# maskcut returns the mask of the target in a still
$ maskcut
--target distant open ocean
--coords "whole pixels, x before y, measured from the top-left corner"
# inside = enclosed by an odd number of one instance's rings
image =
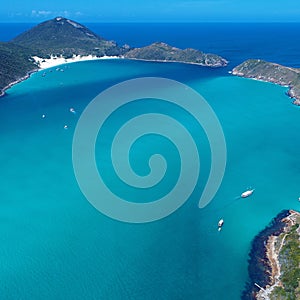
[[[27,80],[12,87],[0,101],[0,299],[44,300],[53,299],[138,299],[165,299],[238,300],[248,278],[248,256],[253,237],[266,226],[273,217],[283,209],[300,209],[300,152],[300,108],[293,105],[286,95],[287,88],[252,80],[234,77],[227,72],[247,58],[259,58],[295,67],[300,67],[300,24],[217,24],[84,24],[105,38],[115,40],[119,43],[140,47],[156,41],[162,41],[181,48],[190,47],[221,55],[230,61],[230,65],[223,69],[202,68],[195,65],[118,60],[90,61],[62,66],[63,72],[46,70],[46,77],[40,72],[34,74]],[[165,219],[152,223],[135,225],[115,221],[101,214],[91,206],[79,190],[72,167],[72,137],[80,114],[91,100],[104,89],[124,80],[143,76],[164,77],[174,79],[189,85],[205,97],[219,118],[227,140],[228,156],[225,176],[219,191],[212,202],[202,210],[198,208],[200,184],[185,205]],[[0,40],[6,41],[32,26],[27,24],[0,24]],[[246,199],[236,199],[249,186],[256,188],[254,194]],[[203,135],[184,118],[193,135],[202,143]],[[140,145],[136,151],[137,159],[143,158],[145,149]],[[169,152],[173,149],[160,140],[160,150]],[[225,221],[222,231],[218,233],[217,224],[222,217]],[[204,177],[208,175],[208,167],[204,160]],[[139,115],[140,107],[129,113]],[[70,107],[76,108],[76,115],[69,112]],[[175,116],[179,113],[172,109],[168,111]],[[175,154],[170,165],[176,166]],[[162,109],[158,104],[152,108]],[[67,124],[68,130],[62,128]],[[206,150],[201,154],[208,155]]]

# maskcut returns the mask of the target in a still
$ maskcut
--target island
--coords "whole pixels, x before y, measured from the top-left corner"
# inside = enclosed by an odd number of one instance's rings
[[[229,64],[227,60],[217,55],[204,53],[200,51],[190,48],[184,50],[174,47],[162,42],[157,42],[145,47],[132,49],[126,53],[125,53],[124,57],[128,59],[133,59],[149,61],[166,62],[177,62],[195,64],[202,66],[215,67],[223,67]]]
[[[253,299],[260,300],[264,300],[268,299],[273,300],[295,300],[300,299],[300,213],[292,210],[284,210],[277,216],[273,220],[265,229],[256,236],[252,243],[252,248],[250,253],[249,266],[249,275],[250,279],[242,296],[242,300],[248,300]]]
[[[149,46],[134,49],[127,45],[119,46],[116,42],[105,39],[99,36],[83,25],[79,23],[69,19],[61,17],[56,18],[43,22],[16,37],[8,42],[0,42],[0,94],[4,95],[6,89],[12,85],[29,77],[31,73],[37,71],[47,65],[47,61],[54,60],[58,63],[68,62],[91,59],[110,58],[117,58],[141,60],[167,62],[174,62],[194,64],[207,67],[223,67],[227,65],[227,60],[215,54],[207,54],[194,49],[188,49],[182,50],[168,45],[164,43],[155,43]]]
[[[289,87],[288,95],[292,98],[295,105],[300,105],[300,69],[295,68],[287,67],[274,63],[268,62],[258,59],[249,59],[236,67],[232,70],[232,74],[235,75],[247,78],[251,78],[259,80],[273,83]]]

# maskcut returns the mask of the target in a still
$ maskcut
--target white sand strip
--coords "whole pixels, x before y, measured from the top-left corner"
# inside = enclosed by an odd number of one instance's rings
[[[38,65],[40,70],[42,70],[53,67],[68,63],[72,63],[82,61],[98,60],[109,59],[116,59],[120,57],[116,56],[107,56],[99,57],[91,55],[85,56],[75,55],[74,54],[72,58],[67,58],[67,59],[63,57],[51,56],[51,58],[47,59],[42,58],[37,56],[32,57]]]

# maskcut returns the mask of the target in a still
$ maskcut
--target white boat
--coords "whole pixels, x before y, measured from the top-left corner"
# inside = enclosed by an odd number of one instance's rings
[[[244,198],[248,197],[252,195],[254,191],[254,189],[249,189],[251,190],[248,190],[242,193],[241,196],[243,198]]]
[[[76,112],[74,108],[70,108],[69,111],[74,114],[76,114]]]
[[[220,231],[224,223],[224,220],[222,219],[220,219],[218,223],[218,230]]]

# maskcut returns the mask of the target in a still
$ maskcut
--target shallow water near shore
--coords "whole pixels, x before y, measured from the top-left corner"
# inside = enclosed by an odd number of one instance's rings
[[[0,294],[5,299],[202,299],[239,299],[247,278],[247,261],[252,239],[282,209],[300,209],[299,171],[300,161],[299,155],[300,142],[298,135],[300,127],[299,118],[300,111],[286,95],[287,89],[267,83],[225,75],[223,70],[211,70],[191,65],[154,63],[114,60],[84,62],[62,66],[63,72],[48,69],[44,78],[41,72],[33,74],[31,78],[9,89],[0,102],[1,185],[0,238]],[[227,141],[228,157],[225,176],[219,191],[211,203],[203,209],[198,208],[199,195],[209,171],[207,143],[200,129],[197,137],[203,161],[203,175],[195,191],[185,205],[169,217],[154,223],[136,225],[123,223],[109,219],[94,209],[84,197],[79,189],[72,169],[72,143],[73,133],[80,114],[88,103],[101,91],[121,81],[142,76],[154,76],[170,78],[183,82],[198,91],[209,103],[219,118]],[[255,188],[254,194],[246,199],[236,199],[249,186]],[[218,233],[217,224],[220,217],[225,220],[222,231]],[[142,147],[134,154],[143,156]],[[75,115],[69,112],[71,106],[77,111]],[[195,136],[199,130],[190,125]],[[64,130],[64,125],[68,125],[68,130]]]

